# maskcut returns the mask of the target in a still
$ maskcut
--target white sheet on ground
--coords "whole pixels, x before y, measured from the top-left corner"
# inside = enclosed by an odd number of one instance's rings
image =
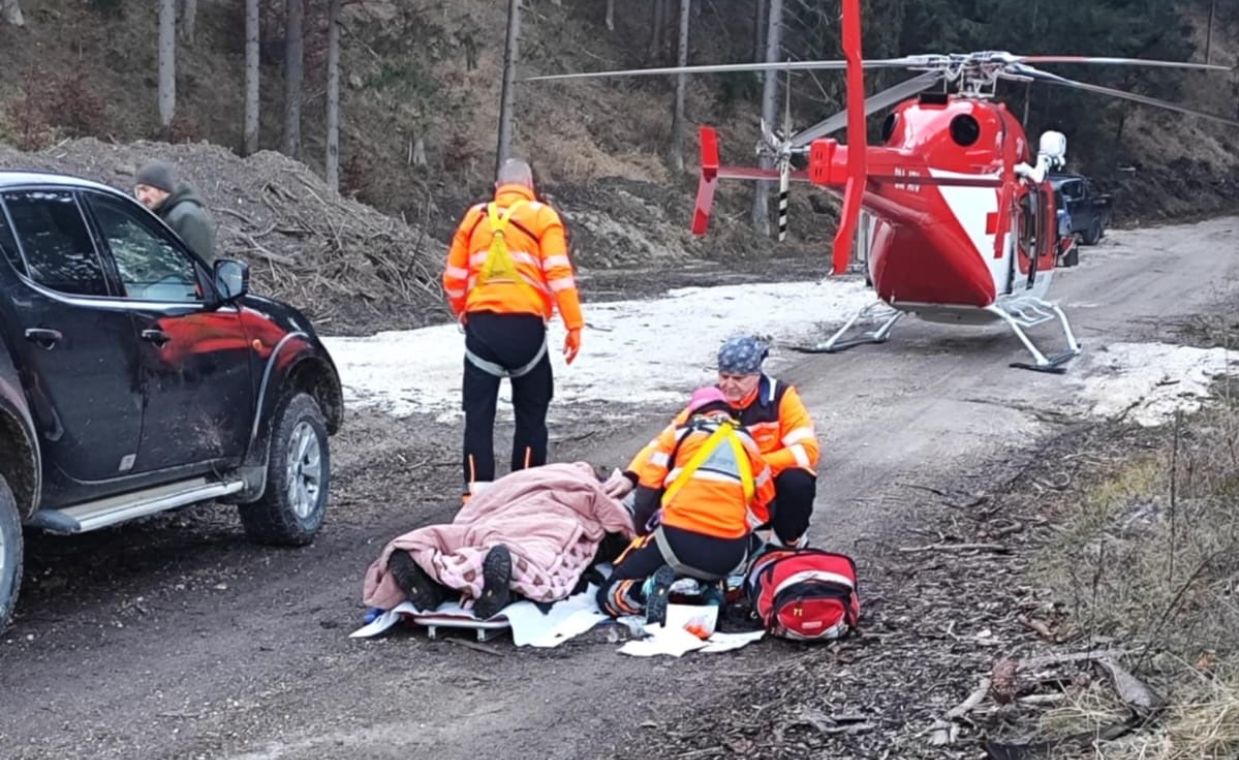
[[[761,630],[743,633],[722,633],[714,630],[706,640],[679,626],[648,626],[642,618],[628,617],[620,620],[635,635],[649,634],[646,638],[627,642],[619,649],[620,653],[640,657],[667,655],[678,657],[692,651],[707,653],[716,653],[730,651],[741,648],[762,638],[765,632]],[[679,605],[669,605],[669,619],[674,608]]]
[[[554,604],[545,615],[533,602],[519,601],[506,607],[494,616],[485,620],[476,618],[454,601],[445,603],[432,612],[423,612],[407,601],[382,613],[374,620],[350,634],[350,638],[369,638],[385,633],[404,618],[411,617],[416,623],[421,618],[432,616],[458,618],[466,623],[505,624],[511,628],[514,643],[518,646],[532,646],[538,648],[554,647],[589,630],[608,617],[598,609],[595,600],[597,586],[590,586],[586,591]]]
[[[551,608],[549,614],[543,614],[536,605],[526,601],[516,603],[504,609],[501,614],[505,615],[511,625],[514,643],[518,646],[532,646],[536,648],[552,648],[591,629],[609,617],[598,609],[595,599],[597,587],[591,585],[587,591],[556,603]]]
[[[387,632],[404,618],[451,617],[479,624],[507,624],[511,628],[514,645],[541,648],[553,648],[591,629],[609,617],[598,608],[596,601],[597,586],[590,586],[587,591],[556,603],[545,614],[533,603],[526,601],[513,603],[491,618],[484,620],[477,619],[455,602],[445,603],[433,612],[423,612],[407,602],[382,613],[374,620],[350,634],[350,638],[371,638]],[[647,626],[642,618],[628,617],[619,620],[635,637],[648,634],[647,638],[627,642],[618,650],[624,654],[643,657],[662,655],[681,656],[691,651],[714,653],[730,651],[741,648],[763,637],[764,631],[730,634],[715,631],[705,640],[679,626]],[[669,618],[677,619],[686,618],[675,614],[681,605],[669,605]],[[697,607],[684,606],[686,614]]]

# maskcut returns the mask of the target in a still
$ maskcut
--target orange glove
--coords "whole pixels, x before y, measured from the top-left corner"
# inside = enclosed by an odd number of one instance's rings
[[[577,328],[568,331],[565,340],[563,351],[565,357],[566,363],[570,365],[576,357],[580,349],[581,341],[581,330]]]

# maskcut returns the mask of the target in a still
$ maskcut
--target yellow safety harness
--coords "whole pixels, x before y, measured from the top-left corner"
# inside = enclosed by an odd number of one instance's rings
[[[749,459],[738,433],[739,424],[734,420],[725,420],[714,430],[706,441],[692,456],[672,483],[665,488],[660,504],[665,507],[718,448],[725,443],[729,445],[735,457],[746,502],[750,502],[756,489]],[[670,464],[674,465],[675,451]],[[691,429],[684,437],[691,434]]]
[[[496,202],[489,203],[487,209],[490,228],[492,235],[487,257],[479,273],[478,284],[488,284],[494,282],[517,282],[527,285],[516,270],[515,264],[505,238],[505,232],[516,210],[528,203],[522,199],[516,201],[501,212]]]

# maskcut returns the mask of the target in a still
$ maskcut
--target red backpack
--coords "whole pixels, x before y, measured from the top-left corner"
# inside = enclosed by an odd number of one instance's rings
[[[860,611],[855,564],[848,556],[815,549],[775,549],[758,557],[750,567],[745,584],[754,613],[772,635],[803,641],[838,639],[858,626]]]

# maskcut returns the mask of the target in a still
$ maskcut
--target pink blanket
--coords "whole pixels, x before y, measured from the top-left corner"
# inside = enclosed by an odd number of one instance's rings
[[[547,602],[568,597],[592,559],[606,532],[634,535],[628,511],[604,493],[588,462],[568,464],[553,464],[512,473],[498,480],[469,501],[450,524],[424,526],[389,541],[378,559],[366,570],[363,598],[365,605],[391,609],[406,598],[387,571],[388,558],[395,549],[407,550],[425,571],[444,585],[465,592],[474,599],[481,593],[482,563],[488,549],[503,542],[513,555],[512,589],[532,601]]]

